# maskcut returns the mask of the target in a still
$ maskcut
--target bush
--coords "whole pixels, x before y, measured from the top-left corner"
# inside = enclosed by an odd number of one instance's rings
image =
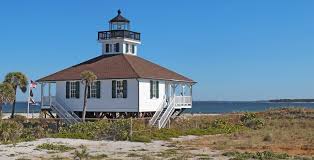
[[[263,141],[271,142],[272,140],[272,134],[268,133],[263,139]]]
[[[115,120],[111,122],[104,120],[93,122],[87,122],[75,124],[74,125],[61,128],[59,133],[50,135],[53,137],[64,138],[90,139],[94,139],[99,140],[103,139],[114,140],[128,140],[129,138],[130,129],[130,125],[129,121],[125,119],[120,119],[122,120]]]
[[[269,151],[263,151],[265,152],[260,152],[252,153],[246,152],[242,153],[238,152],[229,152],[223,153],[223,155],[229,157],[234,157],[231,159],[236,160],[245,160],[249,159],[266,160],[270,160],[285,159],[289,158],[289,155],[285,154],[274,153]]]
[[[87,159],[89,156],[89,154],[87,150],[87,147],[83,145],[81,145],[80,148],[80,150],[75,150],[74,155],[74,159],[78,159],[82,160],[83,159]]]
[[[143,135],[136,134],[132,136],[130,140],[134,142],[145,142],[146,143],[151,142],[151,137],[144,135]]]
[[[240,120],[244,126],[245,126],[252,129],[259,129],[263,127],[264,125],[263,121],[260,119],[256,118],[256,114],[252,113],[246,113],[242,116],[241,116]]]
[[[67,151],[72,150],[75,148],[64,145],[49,143],[44,143],[42,144],[37,146],[36,148],[39,149],[51,150],[64,152]]]
[[[27,120],[26,116],[18,115],[14,115],[14,118],[12,120],[19,123],[23,123],[27,121]]]
[[[14,121],[0,121],[0,141],[4,142],[5,143],[14,143],[18,141],[19,140],[23,130],[23,126],[21,124]]]
[[[120,119],[122,120],[116,120],[111,123],[110,124],[107,130],[102,130],[103,136],[115,141],[118,140],[127,140],[129,139],[130,127],[131,129],[130,125],[129,120],[125,119]]]

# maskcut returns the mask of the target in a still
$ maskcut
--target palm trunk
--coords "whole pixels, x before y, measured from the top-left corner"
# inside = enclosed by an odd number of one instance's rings
[[[84,97],[83,111],[82,115],[83,113],[82,118],[83,122],[85,122],[86,111],[87,105],[87,83],[85,83],[86,85],[85,84]]]
[[[17,88],[14,88],[14,94],[15,96],[12,107],[11,118],[14,118],[15,109],[16,101],[16,92]]]
[[[2,118],[2,109],[3,107],[1,101],[0,103],[0,121]]]

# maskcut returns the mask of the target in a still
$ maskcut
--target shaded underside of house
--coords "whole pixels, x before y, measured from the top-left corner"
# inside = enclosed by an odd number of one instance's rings
[[[92,71],[97,76],[99,80],[112,79],[130,79],[134,78],[155,79],[177,81],[179,81],[191,83],[195,83],[195,81],[168,69],[144,59],[137,56],[122,54],[112,54],[108,55],[102,55],[86,61],[63,70],[37,80],[39,82],[63,81],[70,80],[81,80],[80,74],[84,71]]]

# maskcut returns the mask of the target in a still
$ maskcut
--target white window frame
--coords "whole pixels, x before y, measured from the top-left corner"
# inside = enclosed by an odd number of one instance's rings
[[[124,91],[123,84],[123,80],[116,80],[116,98],[123,98],[123,89]]]
[[[157,81],[152,81],[152,97],[153,99],[157,99],[157,90],[158,92],[157,87]]]
[[[78,82],[74,81],[70,81],[70,93],[69,98],[76,98],[77,91],[76,88],[76,83]]]
[[[91,83],[90,88],[90,98],[97,98],[97,85],[96,81],[95,81]]]

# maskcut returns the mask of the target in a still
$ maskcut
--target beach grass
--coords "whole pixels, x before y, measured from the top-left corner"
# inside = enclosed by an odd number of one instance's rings
[[[252,152],[252,153],[264,151],[270,151],[276,153],[287,153],[290,155],[303,155],[314,156],[314,123],[313,118],[314,114],[314,110],[308,109],[304,109],[295,108],[291,109],[270,110],[265,112],[258,113],[257,115],[259,119],[263,120],[264,126],[258,129],[250,129],[242,130],[229,134],[205,136],[199,138],[193,141],[189,142],[184,142],[183,146],[187,146],[199,148],[206,146],[212,149],[222,150],[226,150],[244,152]]]

